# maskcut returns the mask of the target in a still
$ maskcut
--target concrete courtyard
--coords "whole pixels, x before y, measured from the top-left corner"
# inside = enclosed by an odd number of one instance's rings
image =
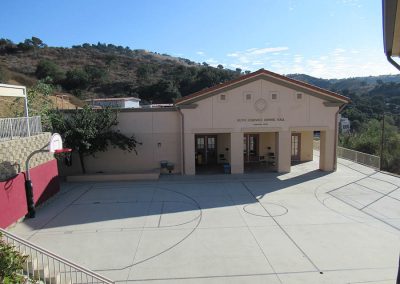
[[[118,282],[127,283],[345,283],[396,283],[400,246],[400,178],[387,174],[344,160],[339,160],[338,172],[328,173],[317,171],[317,162],[309,162],[294,166],[289,174],[268,173],[264,174],[184,176],[162,176],[158,182],[143,182],[65,183],[62,187],[62,192],[37,212],[37,217],[15,225],[10,231],[62,256]]]

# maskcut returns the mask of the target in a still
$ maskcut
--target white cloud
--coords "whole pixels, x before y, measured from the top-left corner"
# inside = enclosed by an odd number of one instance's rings
[[[243,51],[237,51],[226,54],[226,56],[230,58],[229,61],[235,60],[228,66],[240,66],[235,68],[247,69],[251,70],[252,68],[249,66],[254,66],[253,69],[257,66],[267,65],[265,64],[269,59],[269,55],[273,55],[275,57],[281,54],[280,52],[289,50],[289,47],[280,46],[282,47],[275,47],[255,48],[255,47],[247,49]],[[286,57],[289,53],[285,53]]]
[[[300,55],[295,55],[294,58],[294,63],[301,63],[302,62],[304,57]]]
[[[212,63],[217,63],[218,61],[213,58],[210,58],[206,60],[206,62],[211,64]]]
[[[209,58],[204,61],[210,65],[210,66],[215,67],[216,67],[221,64],[221,65],[225,66],[227,65],[226,63],[222,63],[213,58]]]
[[[242,71],[250,69],[249,68],[249,67],[244,65],[236,64],[229,64],[228,67],[231,68],[235,69],[238,68],[242,69]]]
[[[251,49],[246,49],[246,52],[251,52],[258,49],[259,48],[249,48]]]
[[[268,53],[275,52],[275,53],[281,51],[287,50],[290,48],[286,47],[270,47],[268,48],[254,48],[250,50],[246,50],[249,52],[246,54],[251,55],[260,55]]]
[[[337,2],[337,3],[345,5],[352,6],[359,8],[363,7],[362,6],[362,3],[361,5],[360,0],[340,0],[338,1]]]
[[[341,48],[335,48],[332,53],[334,55],[339,55],[346,52],[346,50]]]
[[[283,68],[284,74],[295,73],[304,73],[315,77],[330,78],[343,78],[363,76],[370,76],[394,73],[396,73],[396,69],[388,63],[380,50],[358,50],[355,52],[350,51],[350,54],[347,54],[346,50],[341,48],[335,48],[325,55],[322,55],[309,58],[298,54],[293,57],[292,62],[283,62],[284,67]],[[301,56],[304,59],[299,63]],[[357,56],[353,56],[356,54],[360,54]]]
[[[238,57],[239,62],[244,63],[250,63],[251,61],[251,59],[247,56],[243,55],[243,56]]]
[[[205,55],[205,52],[201,51],[197,51],[196,54],[203,56]]]
[[[398,74],[397,70],[390,64],[387,61],[382,51],[378,49],[358,48],[345,48],[340,46],[334,47],[323,54],[306,55],[298,52],[293,54],[287,52],[288,47],[279,47],[251,48],[241,51],[237,51],[226,54],[226,57],[221,60],[228,63],[222,65],[232,69],[239,68],[246,70],[256,71],[261,67],[281,74],[302,73],[316,77],[327,78],[343,78],[363,76],[370,76],[386,74]],[[208,61],[211,65],[218,66],[217,62],[214,58],[213,61]]]

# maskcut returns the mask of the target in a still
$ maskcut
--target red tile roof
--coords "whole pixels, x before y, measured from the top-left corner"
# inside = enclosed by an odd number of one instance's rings
[[[335,98],[345,103],[349,103],[350,99],[344,96],[334,92],[300,81],[293,79],[287,77],[264,69],[257,70],[259,71],[248,74],[227,82],[208,88],[201,90],[197,92],[181,98],[175,101],[177,105],[178,105],[193,99],[199,98],[208,94],[215,91],[222,91],[228,87],[247,80],[253,78],[260,76],[266,76],[270,77],[287,82],[291,84],[306,88],[311,90],[317,92],[330,98]]]

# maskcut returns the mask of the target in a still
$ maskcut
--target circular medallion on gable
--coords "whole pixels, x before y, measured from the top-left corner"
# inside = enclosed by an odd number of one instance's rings
[[[255,110],[260,113],[265,111],[267,107],[267,101],[265,99],[261,98],[260,98],[256,100],[254,104]]]

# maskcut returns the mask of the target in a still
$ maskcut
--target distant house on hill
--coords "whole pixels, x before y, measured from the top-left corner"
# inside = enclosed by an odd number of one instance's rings
[[[106,98],[88,99],[84,101],[89,105],[95,108],[111,107],[114,108],[139,108],[140,106],[139,104],[141,100],[139,98],[133,97],[127,97],[123,98]]]
[[[342,117],[339,113],[339,120],[338,120],[340,128],[338,129],[340,129],[340,133],[349,133],[350,131],[350,124],[351,126],[349,119],[345,117]]]

